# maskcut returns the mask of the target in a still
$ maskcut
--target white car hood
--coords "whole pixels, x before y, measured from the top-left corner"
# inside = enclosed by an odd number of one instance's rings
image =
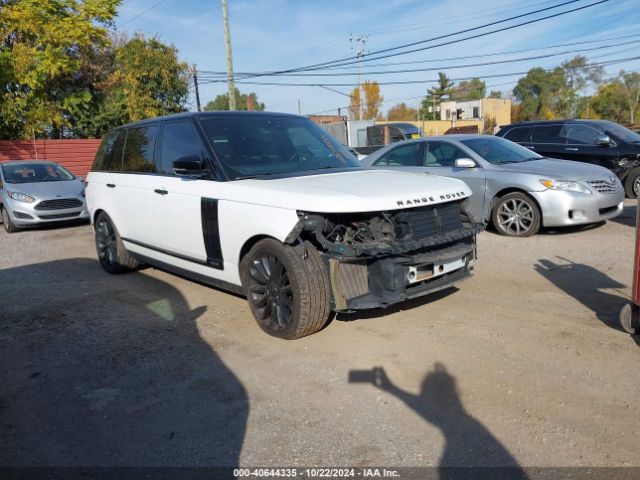
[[[229,190],[235,194],[226,199],[277,207],[322,213],[328,213],[382,211],[416,207],[446,202],[470,196],[471,192],[467,185],[460,180],[438,176],[383,170],[357,170],[357,171],[273,179],[251,179],[229,182],[234,188]]]

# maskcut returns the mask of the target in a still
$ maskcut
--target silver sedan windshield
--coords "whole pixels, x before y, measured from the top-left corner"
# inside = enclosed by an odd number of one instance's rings
[[[543,157],[515,143],[495,137],[489,137],[479,136],[478,138],[466,139],[460,141],[466,146],[487,161],[493,164],[518,163],[523,161],[536,160]]]

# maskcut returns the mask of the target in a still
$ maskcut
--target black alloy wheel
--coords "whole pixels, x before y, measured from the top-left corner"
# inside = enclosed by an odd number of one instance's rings
[[[106,217],[102,217],[98,222],[96,226],[96,245],[98,257],[103,267],[112,267],[116,265],[117,259],[117,250],[116,233],[111,223]]]
[[[290,327],[294,306],[294,296],[292,283],[284,264],[274,255],[268,253],[252,260],[249,270],[248,298],[252,305],[257,319],[262,325],[264,329],[275,332],[280,332]]]
[[[95,220],[95,239],[97,256],[103,269],[112,274],[129,272],[139,267],[139,262],[127,252],[120,236],[109,216],[102,211]]]
[[[330,310],[330,288],[329,279],[320,252],[308,242],[296,246],[286,245],[273,238],[266,238],[257,242],[241,260],[240,269],[243,288],[253,315],[262,330],[272,336],[289,340],[301,338],[319,331],[326,324]]]

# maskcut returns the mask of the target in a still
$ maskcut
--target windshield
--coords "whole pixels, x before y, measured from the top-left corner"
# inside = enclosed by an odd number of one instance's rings
[[[624,142],[631,143],[640,143],[640,134],[634,132],[616,123],[606,121],[608,122],[604,122],[604,126],[606,133],[615,137]]]
[[[2,165],[3,176],[5,181],[12,184],[19,183],[32,183],[75,180],[75,178],[70,172],[60,165],[43,163],[19,163],[21,164]]]
[[[359,161],[340,143],[311,120],[299,117],[255,115],[257,116],[220,117],[202,118],[201,123],[205,133],[215,153],[229,178],[235,179],[320,170],[351,168],[361,168]]]
[[[510,141],[499,137],[483,136],[477,138],[461,140],[461,143],[470,148],[485,160],[493,164],[515,163],[532,160],[536,160],[542,158],[540,155],[536,154],[528,149]]]

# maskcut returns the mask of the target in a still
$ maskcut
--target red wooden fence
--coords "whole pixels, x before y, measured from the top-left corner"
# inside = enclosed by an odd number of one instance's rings
[[[34,140],[0,141],[0,162],[14,160],[45,160],[55,162],[64,166],[75,175],[83,177],[88,174],[100,143],[100,139],[86,139],[68,140]]]

